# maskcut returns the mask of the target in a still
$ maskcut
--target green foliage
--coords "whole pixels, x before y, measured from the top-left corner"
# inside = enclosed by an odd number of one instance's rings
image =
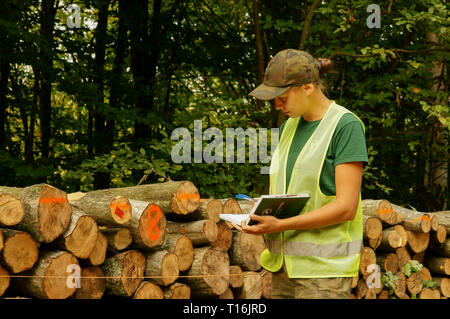
[[[423,265],[421,264],[416,260],[409,260],[404,266],[404,272],[407,277],[411,276],[412,273],[421,271]]]
[[[432,281],[425,279],[422,284],[423,286],[423,288],[427,288],[436,289],[437,287],[437,282],[433,281]]]
[[[391,296],[395,288],[395,282],[399,279],[398,276],[393,275],[392,272],[388,271],[389,272],[385,272],[381,277],[381,280],[384,286],[388,288],[390,294]]]

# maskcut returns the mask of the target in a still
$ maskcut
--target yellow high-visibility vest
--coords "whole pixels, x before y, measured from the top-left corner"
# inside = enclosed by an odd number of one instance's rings
[[[260,256],[261,265],[266,269],[272,272],[278,271],[283,265],[284,260],[287,273],[290,278],[355,277],[358,273],[363,235],[363,224],[361,200],[360,192],[357,211],[353,220],[348,221],[326,227],[306,230],[290,230],[276,233],[264,234],[264,239],[267,247]],[[323,206],[335,200],[336,196],[327,196],[321,192],[319,182],[322,168],[329,145],[336,127],[343,114],[352,113],[361,121],[365,133],[364,124],[354,113],[333,101],[317,127],[302,149],[294,165],[289,185],[286,192],[286,164],[290,148],[300,117],[287,119],[277,147],[273,153],[270,169],[270,194],[286,194],[309,193],[311,197],[306,204],[300,215]]]

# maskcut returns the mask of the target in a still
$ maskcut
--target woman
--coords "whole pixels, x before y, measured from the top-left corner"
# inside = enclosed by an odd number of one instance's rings
[[[276,53],[266,68],[264,82],[249,94],[261,100],[275,99],[275,107],[289,116],[280,129],[280,141],[272,157],[270,172],[270,194],[291,194],[307,192],[312,196],[300,214],[291,218],[279,219],[272,216],[251,216],[258,224],[251,226],[234,226],[241,231],[257,235],[263,234],[267,248],[261,255],[260,260],[263,267],[272,272],[272,298],[349,298],[351,289],[352,278],[358,274],[360,254],[362,243],[362,218],[360,189],[362,179],[363,163],[368,161],[363,124],[355,114],[326,97],[322,91],[320,76],[320,70],[325,71],[328,60],[316,60],[307,52],[289,49]]]

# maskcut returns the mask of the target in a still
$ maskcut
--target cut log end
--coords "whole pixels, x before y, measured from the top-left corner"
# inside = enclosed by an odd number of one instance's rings
[[[1,297],[8,288],[10,284],[10,277],[8,271],[0,266],[0,295]]]
[[[162,278],[161,279],[164,286],[166,286],[173,283],[177,280],[179,275],[178,258],[175,254],[169,253],[163,257],[163,258],[161,266],[161,274]]]
[[[420,298],[418,299],[441,299],[441,295],[439,290],[437,289],[424,288],[420,293],[418,297]]]
[[[117,224],[124,224],[131,220],[132,212],[131,206],[129,201],[126,197],[122,196],[115,196],[117,197],[113,198],[109,206],[110,207],[110,211],[111,217]]]
[[[178,258],[179,265],[179,269],[180,271],[184,271],[188,269],[192,264],[194,257],[194,248],[191,240],[186,236],[180,236],[177,241],[176,244],[174,251],[175,254]]]
[[[51,242],[61,235],[67,228],[70,222],[72,211],[72,207],[67,200],[67,194],[63,191],[49,185],[43,183],[40,193],[38,208],[38,217],[39,229],[44,239],[44,242]],[[26,194],[28,188],[25,188],[22,195]],[[30,186],[31,188],[35,186]]]
[[[23,218],[24,214],[24,208],[20,199],[15,196],[6,193],[2,193],[0,196],[0,225],[11,226],[15,225],[21,222]]]
[[[208,218],[209,219],[216,223],[220,222],[220,218],[219,215],[222,214],[223,210],[223,206],[221,202],[219,200],[215,199],[211,199],[208,203],[206,210]]]
[[[96,266],[101,265],[104,261],[106,257],[107,245],[108,245],[107,238],[99,231],[98,230],[96,242],[94,248],[88,258],[89,262],[92,266]]]
[[[192,182],[188,181],[183,181],[178,187],[176,191],[173,195],[170,203],[170,207],[175,214],[186,215],[195,211],[198,207],[200,203],[200,195],[198,190]]]
[[[165,233],[167,222],[165,215],[159,206],[155,204],[149,204],[144,210],[140,216],[138,230],[142,241],[144,245],[150,248],[162,245],[164,241]]]
[[[382,232],[382,224],[379,218],[373,217],[369,217],[366,221],[364,226],[365,232],[368,238],[371,239],[375,240],[379,238],[379,237]]]
[[[132,251],[127,251],[123,259],[123,266],[121,274],[121,278],[122,286],[128,296],[132,295],[142,281],[145,268],[146,261],[144,255],[138,251]]]
[[[218,231],[218,233],[216,241],[211,242],[211,245],[226,251],[230,249],[232,242],[232,231],[223,220],[222,222],[217,223]]]
[[[190,299],[191,294],[191,290],[189,286],[181,283],[174,283],[168,287],[164,288],[164,298],[167,299]]]
[[[440,225],[441,226],[438,226],[435,236],[437,242],[441,244],[445,242],[447,235],[447,231],[445,227]]]
[[[37,261],[39,253],[38,246],[37,242],[31,237],[31,235],[25,232],[19,231],[8,230],[10,233],[4,243],[3,256],[4,262],[12,274],[13,273],[18,273],[32,268]]]
[[[104,276],[104,272],[98,267],[87,267],[81,269],[81,274],[80,287],[76,291],[74,295],[75,299],[101,299],[104,293],[105,289],[106,282]]]
[[[219,295],[223,293],[229,285],[229,261],[228,254],[224,251],[217,248],[209,248],[205,253],[203,257],[202,268],[202,274],[205,275],[204,280],[212,290],[213,294]]]
[[[157,285],[153,283],[146,281],[142,282],[141,282],[135,293],[133,297],[133,299],[164,299],[164,294],[162,288]]]
[[[243,280],[243,273],[241,267],[238,265],[234,265],[230,266],[230,286],[234,288],[237,288],[242,286]]]
[[[363,247],[361,254],[360,261],[360,270],[361,274],[365,277],[369,275],[373,270],[368,269],[368,265],[376,264],[376,257],[375,253],[373,249],[369,247]]]
[[[67,277],[71,275],[67,272],[68,266],[73,265],[79,265],[77,260],[75,256],[70,253],[66,252],[62,252],[60,255],[52,259],[49,264],[45,271],[43,282],[43,289],[48,299],[65,299],[69,297],[75,293],[76,287],[75,285],[67,285]]]
[[[93,218],[87,215],[79,218],[75,227],[71,233],[65,239],[65,245],[66,249],[79,258],[88,258],[92,252],[96,244],[97,240],[98,228],[97,224]]]
[[[206,238],[209,242],[213,242],[217,240],[219,235],[219,229],[217,223],[216,223],[211,220],[206,220],[203,225],[203,233],[204,233]]]

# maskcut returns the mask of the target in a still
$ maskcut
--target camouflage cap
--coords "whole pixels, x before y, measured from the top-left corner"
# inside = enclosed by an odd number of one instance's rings
[[[319,72],[318,63],[308,52],[292,49],[286,49],[277,53],[269,62],[266,69],[263,83],[253,90],[249,95],[261,100],[269,100],[273,99],[287,91],[289,88],[312,82],[319,80]]]

